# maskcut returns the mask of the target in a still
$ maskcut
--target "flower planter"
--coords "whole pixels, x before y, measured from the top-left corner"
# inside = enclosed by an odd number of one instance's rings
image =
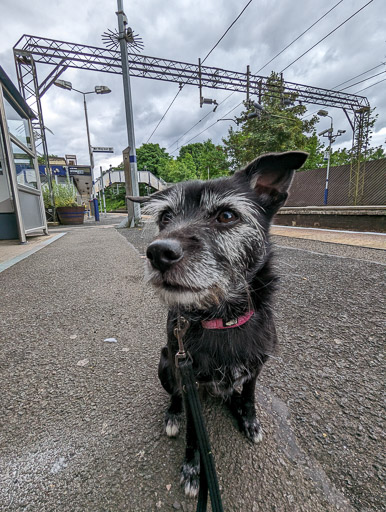
[[[83,224],[84,222],[85,209],[84,206],[75,206],[71,207],[58,207],[56,210],[60,223],[68,225],[71,224]]]

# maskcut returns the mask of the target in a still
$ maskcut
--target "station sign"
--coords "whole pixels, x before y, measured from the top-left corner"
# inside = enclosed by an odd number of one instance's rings
[[[70,175],[86,175],[91,176],[91,167],[87,166],[68,166],[68,170]]]
[[[94,153],[114,153],[114,148],[112,147],[92,147],[93,154]]]

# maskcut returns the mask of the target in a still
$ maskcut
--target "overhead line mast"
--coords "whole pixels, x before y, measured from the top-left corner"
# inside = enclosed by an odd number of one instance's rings
[[[139,77],[198,86],[214,89],[237,91],[254,95],[262,94],[275,96],[284,89],[287,94],[296,94],[296,100],[300,102],[343,109],[346,114],[355,133],[366,134],[363,124],[369,115],[370,106],[366,97],[285,81],[279,85],[272,84],[267,77],[238,72],[195,64],[128,53],[128,62],[131,77]],[[115,50],[61,41],[29,35],[25,35],[15,44],[14,53],[20,90],[29,104],[40,105],[40,98],[66,68],[74,68],[122,74],[121,52]],[[53,70],[39,84],[36,68],[36,63],[54,66]],[[45,141],[45,131],[40,115],[35,125],[40,137],[40,142]]]

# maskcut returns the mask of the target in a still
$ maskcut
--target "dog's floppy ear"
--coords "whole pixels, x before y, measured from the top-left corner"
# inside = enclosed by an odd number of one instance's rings
[[[150,196],[126,196],[126,198],[133,202],[142,204],[148,202],[150,198]]]
[[[295,170],[300,168],[304,163],[308,157],[308,153],[301,151],[290,151],[282,153],[271,153],[263,155],[250,162],[247,166],[236,173],[238,175],[248,179],[252,187],[264,202],[278,208],[284,203],[288,196],[287,192],[292,180]]]

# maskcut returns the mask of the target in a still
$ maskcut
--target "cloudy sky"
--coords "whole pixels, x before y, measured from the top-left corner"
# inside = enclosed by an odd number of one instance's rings
[[[253,74],[330,9],[338,4],[331,12],[258,74],[267,75],[273,70],[279,72],[367,3],[370,0],[253,0],[237,22],[206,60],[205,65],[243,72],[249,63]],[[155,0],[123,0],[130,27],[141,36],[145,45],[143,55],[194,63],[207,54],[246,5],[249,0],[171,0],[162,2]],[[284,72],[285,80],[329,89],[366,71],[375,68],[341,87],[369,78],[368,80],[349,88],[345,92],[354,93],[386,78],[386,40],[385,32],[386,4],[385,0],[373,0],[360,12]],[[25,34],[102,47],[102,32],[117,29],[116,0],[19,0],[2,0],[0,23],[0,64],[16,83],[16,76],[12,48],[19,38]],[[108,95],[88,95],[88,106],[92,144],[96,146],[113,146],[116,154],[95,154],[96,165],[108,166],[122,161],[121,152],[127,145],[122,82],[122,76],[70,68],[60,78],[72,82],[74,88],[85,91],[92,91],[95,85],[107,85],[113,92]],[[55,135],[48,134],[49,152],[57,155],[76,154],[80,164],[88,164],[88,155],[82,98],[80,94],[52,87],[43,98],[43,112],[46,125]],[[150,141],[161,145],[174,155],[178,154],[177,144],[182,145],[220,118],[244,99],[243,93],[235,93],[184,137],[185,133],[212,109],[208,104],[200,108],[198,87],[186,85]],[[178,84],[131,77],[136,147],[146,142],[178,90]],[[371,145],[386,145],[386,81],[358,93],[366,96],[379,115]],[[352,134],[347,119],[339,109],[329,109],[336,129],[347,130],[334,146],[350,147]],[[202,141],[210,138],[217,144],[226,135],[231,121],[220,121],[190,142]],[[203,96],[222,101],[230,92],[206,89]],[[38,64],[39,82],[52,70],[50,66]],[[318,131],[329,127],[329,118],[320,120]],[[309,113],[318,110],[317,106],[309,105]]]

